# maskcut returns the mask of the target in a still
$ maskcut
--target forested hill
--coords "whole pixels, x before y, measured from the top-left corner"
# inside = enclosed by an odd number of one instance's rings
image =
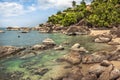
[[[95,0],[91,1],[91,4],[89,5],[86,4],[84,0],[82,0],[79,5],[76,5],[76,2],[74,1],[71,3],[72,7],[73,8],[68,8],[61,12],[62,11],[58,11],[56,15],[53,15],[48,18],[48,22],[50,22],[54,24],[59,24],[65,26],[69,26],[74,24],[78,24],[80,22],[84,22],[84,25],[95,27],[111,27],[120,25],[120,0]]]

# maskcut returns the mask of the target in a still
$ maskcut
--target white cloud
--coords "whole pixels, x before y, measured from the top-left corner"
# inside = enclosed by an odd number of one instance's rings
[[[38,0],[39,7],[42,9],[54,8],[59,9],[63,9],[67,7],[71,7],[72,6],[72,2],[73,0]],[[80,3],[81,0],[75,0],[77,3]]]
[[[8,16],[16,16],[21,15],[28,12],[34,11],[37,9],[33,6],[28,6],[26,10],[23,5],[13,2],[0,2],[0,15],[5,16],[5,17]]]

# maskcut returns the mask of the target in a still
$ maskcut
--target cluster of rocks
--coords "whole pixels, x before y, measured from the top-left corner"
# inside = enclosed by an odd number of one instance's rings
[[[51,40],[53,39],[47,38],[44,40],[43,40],[42,44],[37,44],[30,47],[21,47],[7,46],[0,46],[0,58],[9,57],[12,55],[17,55],[22,57],[20,58],[24,58],[31,57],[37,55],[37,53],[39,53],[41,51],[50,49],[59,50],[64,50],[64,47],[62,45],[58,45],[58,47],[55,42],[56,41]]]
[[[15,54],[20,52],[21,51],[25,50],[26,49],[22,47],[18,47],[8,46],[0,46],[0,58],[7,57],[9,57],[11,55],[15,55]]]
[[[120,45],[120,37],[119,39],[118,34],[110,33],[102,33],[104,34],[97,35],[94,40],[94,42],[99,43],[106,43],[110,45]],[[118,32],[118,31],[117,30],[117,32]]]
[[[57,61],[61,63],[65,63],[66,61],[67,65],[65,66],[63,66],[59,69],[64,71],[62,71],[62,72],[57,69],[53,68],[57,71],[54,73],[53,71],[53,75],[54,75],[56,76],[52,76],[50,77],[49,75],[49,79],[54,80],[119,80],[120,78],[120,70],[119,66],[115,66],[117,65],[113,62],[111,61],[115,61],[119,63],[120,58],[119,56],[120,52],[120,48],[118,45],[118,47],[115,51],[111,52],[104,51],[96,52],[92,54],[90,54],[84,55],[83,53],[89,52],[84,50],[82,51],[77,49],[80,49],[80,44],[76,43],[75,45],[71,47],[71,49],[70,53],[69,53],[65,55],[61,58],[57,59]],[[47,73],[44,75],[47,76]],[[43,79],[46,80],[48,79]],[[52,72],[51,70],[50,72]],[[86,67],[87,66],[89,67]],[[85,67],[87,68],[84,68]]]

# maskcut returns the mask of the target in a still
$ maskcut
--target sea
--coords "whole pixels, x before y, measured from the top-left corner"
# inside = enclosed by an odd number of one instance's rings
[[[57,51],[53,49],[42,51],[38,51],[38,54],[35,56],[31,56],[30,54],[30,57],[24,59],[18,56],[14,56],[9,58],[1,59],[0,60],[0,80],[51,80],[51,77],[53,77],[57,76],[57,72],[59,75],[59,71],[54,70],[54,68],[56,68],[62,65],[61,63],[57,63],[56,60],[69,53],[70,51],[71,46],[75,44],[76,43],[78,43],[83,47],[89,51],[88,55],[94,52],[102,50],[108,47],[108,48],[110,47],[105,44],[94,43],[94,38],[91,37],[87,35],[69,36],[59,33],[41,33],[37,31],[31,31],[28,33],[22,33],[18,31],[8,31],[4,28],[1,28],[0,30],[4,30],[6,32],[4,33],[0,33],[0,46],[12,46],[21,47],[32,46],[37,44],[41,44],[44,39],[49,38],[53,39],[57,45],[61,45],[65,46],[63,47],[66,49],[62,51]],[[35,72],[37,69],[39,70],[43,69],[48,70],[44,75],[35,74]],[[63,45],[64,44],[64,43],[68,43],[67,45]],[[28,54],[24,56],[29,56],[29,54]],[[21,37],[18,37],[19,36]]]

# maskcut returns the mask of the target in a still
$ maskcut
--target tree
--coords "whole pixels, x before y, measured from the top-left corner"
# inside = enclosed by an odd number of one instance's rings
[[[76,1],[73,0],[72,2],[72,6],[74,9],[76,5]]]

